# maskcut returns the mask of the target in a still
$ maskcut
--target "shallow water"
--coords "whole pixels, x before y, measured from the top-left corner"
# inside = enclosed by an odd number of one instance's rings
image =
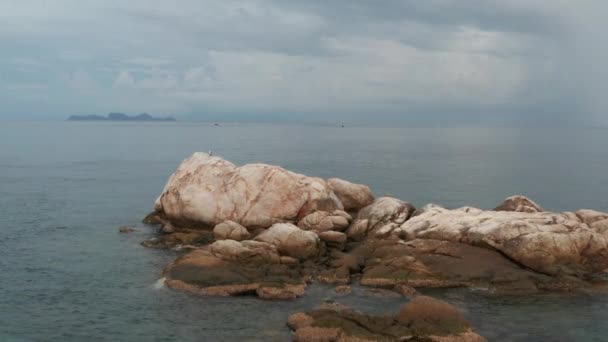
[[[392,314],[404,303],[404,299],[368,297],[358,288],[353,296],[338,297],[328,287],[314,286],[305,297],[291,302],[271,302],[250,298],[202,298],[157,287],[162,268],[178,253],[142,248],[138,243],[153,233],[147,227],[127,235],[116,232],[120,225],[139,225],[168,178],[181,160],[195,151],[212,151],[236,163],[264,161],[313,176],[328,177],[336,176],[370,185],[376,195],[391,194],[420,206],[431,201],[451,207],[467,205],[491,208],[508,195],[524,192],[549,210],[568,210],[586,207],[608,212],[608,130],[445,128],[346,128],[303,126],[235,125],[215,127],[205,124],[179,123],[131,123],[51,122],[47,123],[1,123],[0,128],[0,312],[0,341],[114,341],[287,340],[290,335],[284,324],[289,313],[315,306],[322,300],[332,298],[371,312]],[[540,295],[521,297],[493,296],[478,290],[430,291],[462,308],[480,334],[497,341],[608,341],[608,300],[606,295]]]

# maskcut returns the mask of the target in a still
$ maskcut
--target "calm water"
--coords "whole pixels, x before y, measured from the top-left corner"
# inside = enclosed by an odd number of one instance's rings
[[[301,127],[246,125],[211,127],[205,124],[165,123],[56,123],[0,123],[0,341],[180,341],[289,340],[285,322],[288,313],[316,306],[321,300],[334,297],[330,289],[315,285],[304,298],[291,302],[270,302],[249,298],[201,298],[155,286],[164,265],[177,256],[174,252],[145,249],[138,244],[152,233],[147,228],[129,236],[116,233],[119,225],[138,225],[178,163],[193,152],[211,150],[236,163],[263,161],[322,178],[336,176],[370,185],[377,195],[389,194],[422,205],[431,201],[451,207],[470,205],[491,208],[510,194],[525,193],[550,210],[566,210],[588,207],[608,212],[608,130],[444,128],[422,129]],[[519,298],[490,296],[479,291],[432,291],[463,309],[479,332],[494,341],[608,341],[608,298],[604,295],[542,295]],[[380,313],[395,312],[404,300],[364,296],[359,288],[354,296],[337,299],[359,308]]]

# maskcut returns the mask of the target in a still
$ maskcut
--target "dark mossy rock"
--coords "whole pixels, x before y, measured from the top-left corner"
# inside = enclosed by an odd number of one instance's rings
[[[159,212],[155,211],[154,211],[146,215],[142,221],[144,224],[153,225],[158,225],[163,224],[163,214]]]
[[[182,247],[186,246],[191,247],[206,245],[214,241],[213,233],[208,231],[190,230],[185,231],[180,231],[168,234],[165,234],[143,241],[142,245],[146,247],[152,248],[169,249],[181,246]]]

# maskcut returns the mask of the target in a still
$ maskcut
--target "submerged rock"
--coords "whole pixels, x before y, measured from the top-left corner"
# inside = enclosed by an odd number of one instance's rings
[[[290,221],[295,222],[308,214],[318,210],[331,211],[338,209],[343,209],[343,205],[323,179],[306,176],[288,171],[280,167],[261,164],[250,164],[239,167],[221,158],[203,153],[195,153],[181,164],[169,180],[155,204],[156,211],[162,214],[177,227],[212,227],[228,220],[236,222],[248,228],[260,227],[265,228],[277,222]]]
[[[119,226],[119,232],[122,233],[130,233],[135,232],[138,230],[132,227],[125,226],[121,226],[120,228]]]
[[[287,324],[294,332],[293,340],[301,342],[324,341],[452,341],[472,342],[477,341],[485,341],[485,339],[473,332],[471,326],[457,309],[445,302],[420,295],[404,306],[396,316],[371,316],[339,304],[325,304],[311,311],[291,315],[288,319]]]
[[[208,244],[214,240],[212,233],[208,231],[188,230],[183,230],[183,231],[165,234],[143,241],[141,244],[146,247],[152,248],[169,249],[184,246],[199,246]]]

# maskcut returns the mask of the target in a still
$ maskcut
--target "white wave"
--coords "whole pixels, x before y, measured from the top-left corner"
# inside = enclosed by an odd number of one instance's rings
[[[165,277],[162,277],[155,282],[154,287],[155,289],[159,290],[165,287],[165,283],[166,279]]]

